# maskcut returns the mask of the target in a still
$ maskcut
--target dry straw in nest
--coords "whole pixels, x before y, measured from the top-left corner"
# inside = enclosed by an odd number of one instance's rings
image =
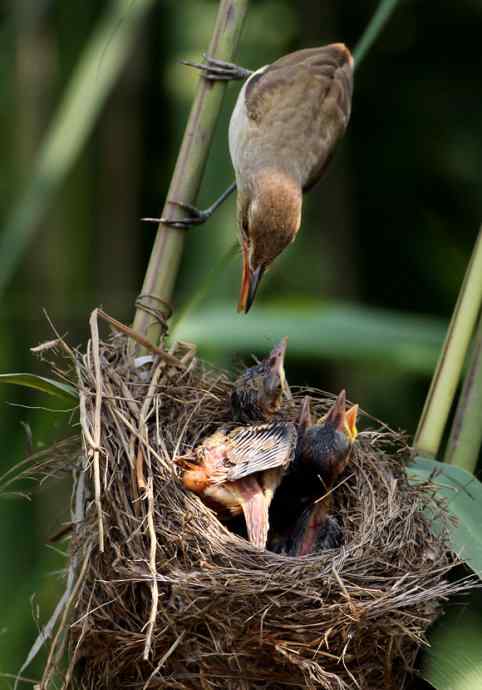
[[[334,495],[336,511],[345,535],[344,547],[297,559],[258,550],[224,526],[199,498],[183,489],[174,459],[230,418],[229,395],[233,385],[227,376],[201,364],[190,347],[177,344],[169,361],[155,356],[141,366],[133,366],[124,335],[100,343],[96,323],[91,322],[93,336],[85,354],[75,353],[79,389],[83,446],[80,461],[72,461],[77,470],[75,518],[66,606],[46,667],[42,687],[48,687],[57,670],[63,633],[68,630],[69,667],[62,675],[63,686],[89,690],[131,688],[205,689],[306,688],[386,690],[404,688],[428,627],[437,616],[446,597],[467,585],[449,583],[446,576],[454,564],[444,535],[433,536],[426,512],[445,514],[430,485],[409,485],[404,467],[411,454],[402,436],[385,428],[361,432],[350,465]],[[333,399],[310,389],[316,413],[325,413]],[[304,391],[300,391],[281,413],[281,417],[294,420]]]

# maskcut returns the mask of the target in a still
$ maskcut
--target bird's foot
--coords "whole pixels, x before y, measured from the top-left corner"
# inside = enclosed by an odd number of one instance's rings
[[[194,225],[200,225],[206,222],[212,214],[211,209],[203,210],[199,209],[191,204],[170,200],[169,203],[179,207],[186,212],[186,217],[181,219],[172,219],[168,217],[154,218],[144,218],[141,220],[148,222],[162,223],[175,228],[186,229]]]
[[[206,209],[202,210],[191,204],[173,200],[169,200],[168,203],[179,207],[185,211],[187,217],[180,219],[171,219],[167,217],[157,218],[143,218],[142,220],[149,222],[163,223],[172,227],[179,228],[188,228],[194,225],[200,225],[206,222],[213,214],[216,210],[229,196],[236,188],[236,182],[233,182],[220,196],[217,200]]]
[[[252,71],[241,67],[236,64],[213,58],[204,53],[203,56],[205,63],[198,63],[187,60],[181,60],[182,64],[193,67],[201,71],[204,78],[211,81],[218,81],[241,80],[245,79],[251,75]]]

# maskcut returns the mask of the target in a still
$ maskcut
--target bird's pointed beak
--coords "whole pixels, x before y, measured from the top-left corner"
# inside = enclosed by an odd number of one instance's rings
[[[253,270],[251,268],[249,262],[248,247],[247,243],[243,243],[243,266],[241,288],[240,297],[238,305],[238,312],[248,313],[248,312],[254,301],[259,283],[264,272],[264,266],[260,266]]]
[[[343,389],[338,396],[334,404],[330,409],[322,421],[331,424],[337,431],[345,431],[345,415],[346,393],[344,389]]]
[[[284,360],[287,348],[288,338],[285,336],[273,349],[270,354],[269,360],[270,372],[270,378],[272,381],[274,387],[280,385],[283,393],[287,400],[292,400],[292,397],[286,377],[284,367]]]
[[[349,437],[352,442],[354,442],[358,434],[358,431],[356,425],[359,407],[358,404],[354,404],[345,414],[345,427],[347,431]]]
[[[303,400],[298,420],[298,425],[300,430],[304,430],[312,426],[313,424],[310,408],[310,400],[309,396],[305,396]]]

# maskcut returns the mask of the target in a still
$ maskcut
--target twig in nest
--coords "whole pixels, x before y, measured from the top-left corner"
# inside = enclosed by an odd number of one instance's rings
[[[145,439],[147,450],[149,453],[148,438],[148,431],[146,425],[146,415],[148,411],[162,372],[162,367],[158,364],[152,376],[148,391],[143,403],[139,418],[139,435]],[[136,476],[139,489],[146,489],[146,484],[143,469],[144,461],[144,457],[141,444],[139,446],[136,458]]]
[[[57,644],[59,637],[65,630],[65,623],[68,612],[75,597],[87,567],[90,553],[88,548],[81,572],[75,583],[75,572],[77,568],[78,557],[73,554],[68,570],[66,588],[61,598],[57,604],[48,622],[40,631],[16,677],[14,688],[16,690],[19,680],[23,681],[21,675],[29,666],[52,634],[60,614],[64,611],[57,633],[52,643],[40,688],[44,687],[44,679]],[[82,471],[74,483],[74,505],[72,515],[72,524],[80,524],[84,516],[85,488],[85,475]]]
[[[143,470],[144,464],[144,458],[143,453],[142,446],[143,445],[139,444],[137,453],[136,458],[135,467],[136,477],[138,488],[144,490],[147,486],[145,479]]]
[[[159,597],[156,562],[157,542],[154,519],[154,509],[153,478],[150,472],[147,487],[148,510],[147,519],[150,541],[150,546],[149,569],[152,577],[151,584],[151,598],[152,596],[151,610],[147,626],[147,630],[143,656],[144,660],[148,660],[152,642],[153,633],[156,621]]]
[[[127,335],[144,347],[155,353],[158,357],[167,363],[178,368],[184,369],[186,365],[179,360],[153,344],[145,337],[106,313],[102,309],[98,308],[95,311],[100,317],[112,325],[117,330]]]
[[[104,550],[104,531],[102,515],[100,473],[100,449],[102,422],[101,418],[102,398],[102,377],[100,361],[98,324],[98,311],[96,308],[92,313],[89,321],[91,332],[91,343],[94,362],[95,381],[96,385],[95,398],[95,402],[93,448],[94,486],[95,500],[98,518],[99,542],[99,548],[102,553]]]
[[[39,690],[47,690],[52,673],[54,672],[57,666],[58,660],[62,654],[65,643],[65,638],[59,649],[57,649],[61,635],[65,635],[67,616],[79,590],[88,567],[90,558],[90,548],[87,548],[82,567],[74,587],[65,602],[65,606],[61,620],[56,634],[52,642],[41,682],[39,685]],[[55,651],[58,651],[57,657],[57,661],[53,662]],[[64,596],[68,593],[66,589]]]

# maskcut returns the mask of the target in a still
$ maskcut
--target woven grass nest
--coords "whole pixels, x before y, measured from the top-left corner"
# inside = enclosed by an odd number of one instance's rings
[[[184,689],[323,688],[330,690],[404,688],[428,627],[441,612],[442,601],[461,586],[447,581],[447,574],[456,562],[444,537],[432,534],[425,510],[445,511],[436,501],[430,484],[415,487],[408,482],[404,466],[411,454],[403,436],[385,427],[370,429],[370,417],[361,412],[362,428],[349,465],[334,496],[336,514],[345,534],[344,546],[300,559],[259,550],[230,531],[200,499],[183,488],[174,459],[230,419],[229,395],[233,384],[226,374],[208,367],[196,359],[194,348],[180,343],[169,351],[182,364],[178,367],[154,356],[140,366],[133,366],[126,337],[117,335],[103,344],[95,335],[85,353],[73,353],[80,394],[83,447],[77,477],[71,557],[76,566],[76,579],[69,598],[70,620],[65,615],[63,624],[68,631],[69,667],[63,674],[63,686],[87,689],[154,688]],[[334,397],[312,389],[293,391],[294,403],[285,403],[280,419],[295,419],[303,396],[309,392],[316,415],[326,412]]]

